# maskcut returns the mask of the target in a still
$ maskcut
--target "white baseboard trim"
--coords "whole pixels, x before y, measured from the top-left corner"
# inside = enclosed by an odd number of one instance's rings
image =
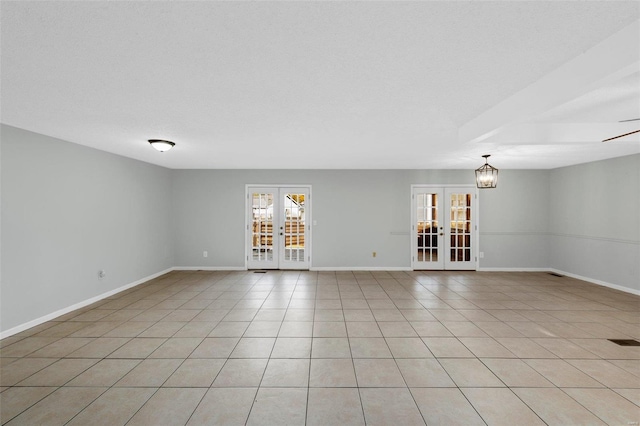
[[[208,271],[245,271],[248,269],[242,266],[235,267],[219,266],[202,266],[198,267],[192,266],[179,266],[171,268],[172,270],[181,271],[195,271],[199,270]]]
[[[569,277],[577,279],[588,282],[594,284],[606,287],[628,293],[640,296],[640,290],[634,289],[627,287],[603,281],[579,275],[556,269],[551,268],[547,270],[552,272]]]
[[[169,268],[120,287],[110,291],[77,303],[30,321],[7,330],[0,332],[0,340],[56,318],[78,309],[82,308],[96,302],[128,289],[134,287],[172,271],[175,268]]]
[[[308,270],[313,271],[412,271],[411,267],[312,267]]]
[[[479,272],[547,272],[551,270],[549,268],[519,267],[508,268],[501,267],[481,267],[476,270]]]
[[[479,272],[551,272],[588,282],[594,284],[640,296],[640,290],[638,290],[623,286],[587,277],[552,268],[512,268],[490,267],[477,268]]]

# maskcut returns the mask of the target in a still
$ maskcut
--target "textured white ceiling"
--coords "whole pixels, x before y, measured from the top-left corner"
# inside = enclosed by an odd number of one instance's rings
[[[640,90],[638,84],[640,2],[538,2],[133,2],[6,2],[1,2],[1,119],[3,123],[171,168],[474,168],[482,164],[481,154],[492,153],[492,164],[500,168],[549,168],[640,152],[640,144],[634,140],[604,144],[572,135],[570,130],[544,127],[560,123],[615,124],[616,120],[640,117]],[[145,141],[152,138],[173,140],[178,145],[168,153],[157,153]],[[586,75],[580,86],[562,84],[601,62],[607,64],[600,74]],[[527,99],[541,108],[516,107],[518,114],[499,114],[515,98]],[[622,47],[613,61],[593,48],[603,43]],[[554,78],[553,90],[540,90],[546,78]]]

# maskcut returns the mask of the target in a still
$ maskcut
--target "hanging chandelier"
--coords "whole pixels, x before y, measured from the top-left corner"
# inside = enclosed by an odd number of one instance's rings
[[[498,177],[498,169],[488,164],[487,160],[490,155],[484,155],[481,157],[485,158],[485,164],[479,168],[475,170],[477,188],[484,189],[492,188],[496,188]]]

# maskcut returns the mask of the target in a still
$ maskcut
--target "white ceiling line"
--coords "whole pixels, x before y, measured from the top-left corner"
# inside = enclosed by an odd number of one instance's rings
[[[605,139],[640,129],[640,121],[635,122],[613,123],[554,123],[550,124],[544,123],[520,123],[503,127],[501,132],[496,133],[493,137],[484,140],[502,145],[526,145],[549,144],[565,144],[590,142],[595,143],[600,143]],[[640,134],[635,134],[620,140],[620,141],[639,143],[640,139]]]
[[[542,78],[538,81],[489,109],[479,116],[459,128],[459,141],[464,144],[483,141],[496,135],[506,126],[513,123],[528,121],[532,116],[567,102],[588,91],[593,90],[603,85],[637,72],[640,68],[640,20],[638,20]]]

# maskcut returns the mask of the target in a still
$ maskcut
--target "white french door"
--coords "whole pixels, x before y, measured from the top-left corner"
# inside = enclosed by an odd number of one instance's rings
[[[310,214],[310,187],[275,187],[247,186],[247,268],[252,269],[308,269],[310,264],[310,228],[309,224]]]
[[[477,237],[476,214],[476,196],[475,187],[469,186],[450,187],[422,186],[412,186],[412,269],[463,270],[475,270],[477,265],[475,250]]]

